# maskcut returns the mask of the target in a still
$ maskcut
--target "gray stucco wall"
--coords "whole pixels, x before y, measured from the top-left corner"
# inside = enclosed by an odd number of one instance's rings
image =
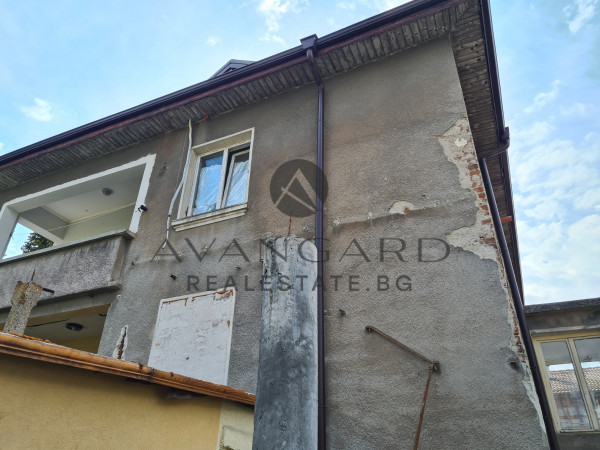
[[[375,334],[367,334],[364,327],[371,324],[430,358],[440,360],[442,372],[433,376],[421,438],[421,448],[545,448],[545,440],[531,396],[533,389],[523,365],[515,363],[514,322],[490,224],[483,226],[484,202],[470,181],[478,176],[461,157],[472,152],[463,99],[449,42],[440,40],[326,81],[325,161],[329,190],[325,214],[325,237],[330,259],[325,266],[326,284],[325,309],[328,444],[331,449],[383,449],[412,447],[428,366]],[[186,130],[170,133],[63,173],[0,194],[0,202],[155,153],[156,160],[140,228],[125,257],[122,288],[113,297],[99,351],[111,356],[123,325],[129,325],[126,359],[147,362],[159,300],[188,293],[186,275],[217,275],[216,287],[223,287],[228,274],[236,277],[237,291],[229,375],[229,385],[255,392],[261,316],[261,269],[259,239],[288,234],[289,219],[275,208],[268,193],[271,174],[285,161],[297,158],[315,161],[316,123],[316,87],[309,86],[194,126],[194,145],[254,127],[255,135],[247,214],[242,217],[175,233],[169,239],[183,261],[168,256],[152,259],[162,243],[168,206],[178,182]],[[441,262],[419,262],[418,254],[419,237],[448,241],[450,254]],[[405,240],[404,263],[390,253],[381,262],[378,255],[381,237]],[[313,217],[292,220],[291,233],[309,238],[313,235]],[[444,249],[438,241],[424,241],[423,259],[436,259]],[[241,244],[248,257],[221,257],[234,238]],[[201,263],[183,239],[188,238],[199,251],[216,239]],[[411,278],[411,291],[395,289],[394,280],[402,274]],[[389,276],[391,288],[386,291],[377,291],[377,276]],[[358,257],[355,245],[343,256],[354,238],[371,261]],[[359,286],[349,286],[350,275],[358,275]],[[341,276],[336,292],[331,276]],[[253,291],[244,289],[245,275]],[[206,290],[205,280],[198,289]]]

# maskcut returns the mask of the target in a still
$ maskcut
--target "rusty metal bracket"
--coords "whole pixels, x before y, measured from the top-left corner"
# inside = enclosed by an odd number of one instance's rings
[[[431,379],[433,372],[440,372],[440,365],[439,361],[434,361],[426,357],[395,339],[378,329],[368,324],[365,329],[370,332],[375,332],[381,336],[429,364],[428,376],[422,401],[422,404],[417,427],[413,448],[413,450],[417,450],[418,448],[425,410]]]
[[[433,361],[398,341],[375,327],[371,326],[372,325],[367,325],[365,329],[370,332],[373,331],[380,335],[386,339],[421,359],[429,364],[434,366],[434,371],[440,371],[440,365],[439,361]]]

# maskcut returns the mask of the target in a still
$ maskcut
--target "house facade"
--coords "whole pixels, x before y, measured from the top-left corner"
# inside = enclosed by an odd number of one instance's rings
[[[32,280],[47,289],[33,310],[25,333],[69,346],[254,393],[261,368],[259,362],[263,294],[274,289],[308,292],[320,291],[324,305],[319,317],[323,337],[320,388],[321,437],[329,448],[407,448],[417,440],[420,448],[546,448],[548,444],[530,365],[523,347],[508,272],[519,274],[507,157],[508,135],[504,127],[488,2],[474,0],[416,1],[312,42],[314,67],[304,45],[255,63],[237,62],[205,82],[0,157],[0,248],[7,249],[21,225],[53,241],[54,246],[0,261],[0,322],[6,321],[15,282]],[[320,280],[298,272],[283,288],[265,276],[265,252],[269,239],[293,235],[310,242],[316,237],[314,165],[322,169],[327,186],[322,191],[324,255]],[[513,263],[503,258],[482,173],[489,175],[503,224],[498,223]],[[319,164],[316,150],[321,130],[324,165]],[[299,250],[292,256],[318,264]],[[322,77],[322,96],[318,95],[317,80]]]

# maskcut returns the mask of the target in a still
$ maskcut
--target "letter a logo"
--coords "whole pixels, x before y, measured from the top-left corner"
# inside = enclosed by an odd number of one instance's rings
[[[319,168],[310,161],[302,160],[293,160],[285,163],[276,170],[271,179],[270,190],[271,197],[274,204],[279,210],[288,216],[297,217],[306,217],[315,213],[316,209],[316,185],[317,175]],[[327,195],[327,183],[324,177],[323,190],[323,204]]]

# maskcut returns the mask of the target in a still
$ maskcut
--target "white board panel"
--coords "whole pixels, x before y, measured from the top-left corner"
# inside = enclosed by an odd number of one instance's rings
[[[233,317],[235,302],[235,288],[229,288],[218,291],[214,291],[161,300],[148,365],[157,369],[168,371],[210,382],[223,385],[227,384]]]

